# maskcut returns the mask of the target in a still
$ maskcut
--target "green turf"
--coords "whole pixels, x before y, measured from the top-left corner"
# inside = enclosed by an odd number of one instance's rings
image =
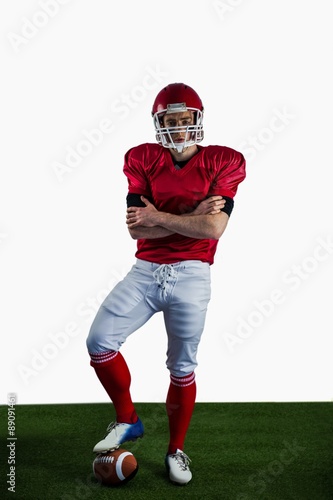
[[[210,403],[197,403],[186,442],[185,450],[192,460],[193,481],[182,487],[169,484],[164,467],[164,457],[168,439],[167,420],[163,404],[150,404],[138,403],[136,407],[145,427],[145,437],[135,443],[126,443],[125,447],[135,455],[139,464],[139,471],[134,479],[120,488],[101,487],[92,475],[93,445],[104,435],[106,426],[113,417],[112,404],[40,405],[17,405],[16,410],[16,494],[7,492],[5,475],[8,471],[6,443],[6,407],[0,407],[1,427],[1,473],[0,498],[35,500],[59,499],[64,500],[87,499],[164,500],[185,499],[224,500],[333,500],[333,403],[240,403],[236,404]]]

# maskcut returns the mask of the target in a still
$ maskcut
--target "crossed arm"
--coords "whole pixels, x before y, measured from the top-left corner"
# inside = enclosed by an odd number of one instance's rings
[[[126,222],[130,233],[133,239],[139,239],[144,238],[151,239],[164,237],[176,233],[193,238],[204,239],[219,239],[223,233],[227,225],[229,217],[226,213],[221,211],[225,203],[221,196],[212,196],[202,201],[193,212],[180,215],[176,215],[158,211],[151,202],[141,195],[141,200],[145,203],[146,207],[129,207],[127,210]]]

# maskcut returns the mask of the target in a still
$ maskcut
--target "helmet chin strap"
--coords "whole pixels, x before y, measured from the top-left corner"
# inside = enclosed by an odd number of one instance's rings
[[[185,145],[185,140],[184,143],[180,144],[174,144],[174,147],[172,149],[176,152],[181,153],[185,152],[188,148],[188,147],[190,147]]]
[[[186,151],[189,147],[195,144],[195,143],[196,142],[191,139],[187,141],[185,137],[182,142],[178,143],[173,141],[172,137],[172,133],[168,132],[169,144],[165,147],[168,147],[178,153],[182,153]],[[188,133],[189,133],[187,129],[186,130],[186,137]]]

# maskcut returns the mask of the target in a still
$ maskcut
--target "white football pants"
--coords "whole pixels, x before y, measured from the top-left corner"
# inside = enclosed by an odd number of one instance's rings
[[[92,324],[87,341],[88,352],[94,354],[110,351],[118,351],[129,335],[141,327],[157,312],[163,312],[168,341],[166,366],[172,374],[177,377],[193,372],[197,365],[197,350],[204,327],[207,308],[210,298],[210,264],[195,260],[184,261],[173,264],[158,264],[138,259],[136,263],[122,281],[117,284],[103,302]]]

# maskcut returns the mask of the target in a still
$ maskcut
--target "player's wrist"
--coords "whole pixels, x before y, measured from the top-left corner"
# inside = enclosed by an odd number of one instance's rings
[[[172,224],[172,219],[177,216],[175,216],[166,212],[159,212],[158,220],[158,224],[156,225],[159,225],[167,229],[173,230],[172,229],[170,226],[171,222]]]

